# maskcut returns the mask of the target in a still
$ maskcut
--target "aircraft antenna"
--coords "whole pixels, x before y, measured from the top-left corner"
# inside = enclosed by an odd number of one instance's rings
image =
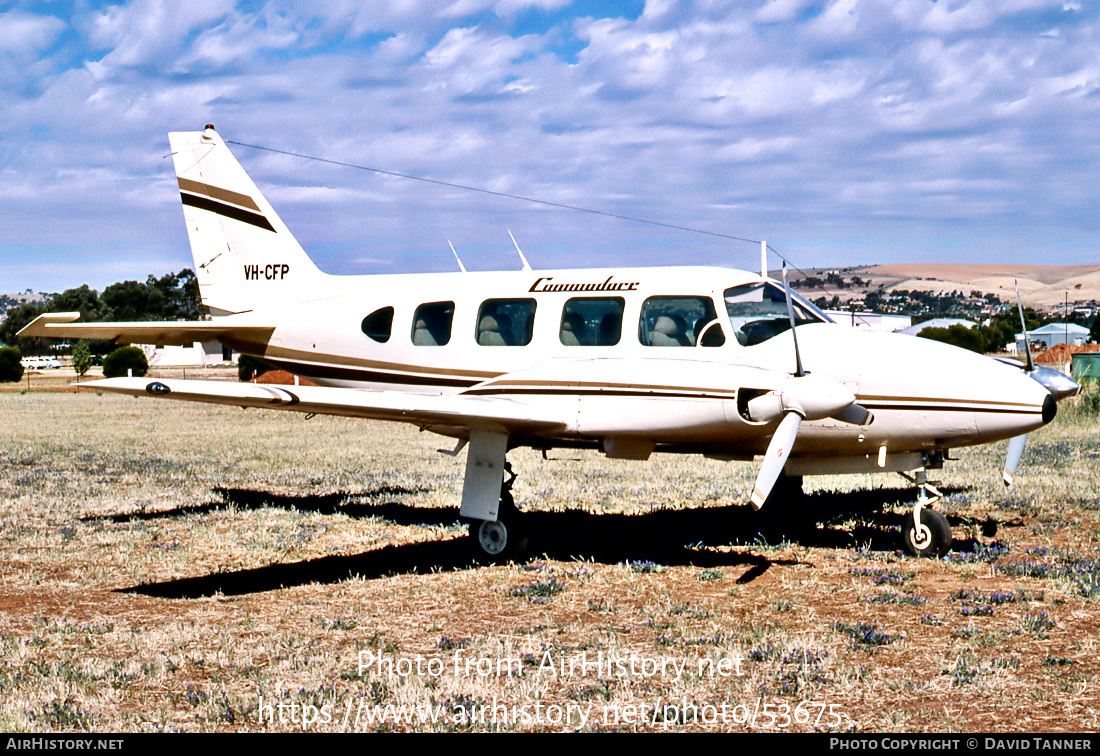
[[[767,255],[767,242],[763,239],[760,243],[761,250],[760,253],[761,275],[762,278],[767,278],[768,274]]]
[[[510,230],[508,230],[508,233],[522,262],[522,270],[527,271],[531,271],[532,269]]]
[[[448,238],[448,243],[453,254],[462,273],[466,273],[467,271],[450,240]]]

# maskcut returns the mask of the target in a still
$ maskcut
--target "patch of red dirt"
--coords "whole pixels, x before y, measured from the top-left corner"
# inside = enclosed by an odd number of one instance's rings
[[[299,378],[296,385],[295,380],[296,376],[286,371],[280,370],[271,370],[255,378],[255,382],[261,384],[316,386],[317,384],[303,378]]]
[[[1047,364],[1063,365],[1071,360],[1073,354],[1085,352],[1089,352],[1100,351],[1100,344],[1090,344],[1077,346],[1073,346],[1065,344],[1058,344],[1053,347],[1035,356],[1034,361],[1038,363]]]

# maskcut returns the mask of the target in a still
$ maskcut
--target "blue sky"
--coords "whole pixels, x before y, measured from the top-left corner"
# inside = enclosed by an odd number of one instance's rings
[[[111,282],[192,267],[165,134],[214,123],[226,139],[743,237],[764,239],[801,267],[920,261],[1098,263],[1100,181],[1100,10],[1084,0],[928,0],[585,1],[539,0],[341,1],[135,0],[127,3],[0,2],[0,228],[0,291],[56,291],[86,282],[99,289]],[[235,146],[235,153],[320,268],[335,273],[452,271],[451,240],[470,269],[517,268],[510,229],[535,267],[701,264],[756,268],[759,251],[751,245],[499,199]]]

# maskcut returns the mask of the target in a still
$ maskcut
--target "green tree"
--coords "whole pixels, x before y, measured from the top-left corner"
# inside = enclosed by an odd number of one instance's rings
[[[77,374],[82,377],[86,374],[92,365],[93,359],[87,340],[80,340],[77,344],[72,353],[72,366]]]
[[[141,349],[135,346],[123,346],[110,353],[103,361],[103,372],[105,377],[126,377],[130,371],[134,377],[142,377],[147,373],[148,363],[144,353]]]
[[[111,308],[104,302],[95,290],[86,285],[79,287],[71,288],[53,296],[45,308],[46,312],[79,312],[81,322],[88,322],[107,321],[113,319]],[[91,340],[88,347],[95,355],[104,355],[116,347],[112,342],[104,340]],[[40,351],[35,354],[45,353]]]
[[[18,338],[16,334],[45,310],[45,305],[34,303],[23,303],[9,309],[4,320],[0,325],[0,340],[10,346],[16,347],[24,354],[37,356],[49,353],[51,343],[49,340],[38,338]]]
[[[986,341],[981,332],[977,328],[972,329],[962,325],[957,324],[944,328],[930,327],[922,330],[918,335],[923,338],[938,341],[981,353],[986,352]]]
[[[196,276],[189,268],[159,277],[150,275],[145,282],[125,281],[109,285],[101,295],[86,285],[70,289],[55,295],[45,304],[23,303],[8,309],[6,318],[0,325],[0,342],[19,348],[23,354],[36,355],[50,354],[53,340],[39,338],[21,339],[16,337],[17,332],[43,312],[79,312],[81,322],[172,320],[194,320],[202,318],[207,312],[202,303]],[[90,340],[88,346],[93,355],[105,355],[116,346],[110,341]]]
[[[102,300],[96,291],[85,284],[80,287],[69,289],[53,296],[45,309],[50,312],[80,312],[82,321],[89,322],[103,321],[112,319],[112,314],[110,309]]]
[[[197,279],[191,269],[184,269],[177,273],[165,275],[158,279],[152,276],[148,277],[146,285],[163,295],[163,303],[156,319],[173,320],[198,320],[206,314],[206,309],[202,304]]]
[[[169,273],[159,278],[149,275],[144,283],[131,280],[112,284],[103,291],[102,299],[112,313],[111,320],[128,321],[172,320],[197,320],[206,312],[201,304],[197,280],[193,272],[186,268],[178,273]]]
[[[1017,312],[995,316],[989,326],[982,328],[986,336],[988,352],[1004,350],[1007,345],[1015,342],[1016,334],[1020,332],[1020,325]],[[1030,325],[1028,329],[1037,327],[1037,319],[1034,325]]]
[[[22,356],[19,350],[14,347],[8,346],[0,348],[0,382],[17,382],[22,379],[24,370],[20,360]]]
[[[1040,327],[1044,324],[1040,319],[1034,308],[1024,308],[1024,319],[1028,331],[1036,329]],[[1015,324],[1016,332],[1018,332],[1018,321],[1019,319],[1018,312],[1014,312],[1012,317]]]
[[[163,312],[165,299],[163,292],[157,288],[132,280],[112,284],[105,288],[101,299],[111,312],[111,320],[124,321],[158,320]]]

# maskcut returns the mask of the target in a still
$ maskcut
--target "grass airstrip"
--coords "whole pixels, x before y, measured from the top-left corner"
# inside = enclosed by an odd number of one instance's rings
[[[463,461],[436,453],[452,442],[397,425],[100,395],[32,377],[31,385],[0,391],[0,725],[3,731],[315,731],[586,730],[651,731],[1066,732],[1099,730],[1100,429],[1078,399],[1062,405],[1059,419],[1031,437],[1013,489],[999,482],[1006,443],[954,452],[958,459],[937,473],[956,546],[943,560],[903,557],[896,532],[915,495],[898,475],[808,478],[806,506],[773,519],[755,515],[747,502],[755,466],[690,457],[656,456],[647,463],[609,461],[592,452],[513,452],[516,502],[528,515],[532,551],[525,562],[494,566],[475,561],[457,517]]]

